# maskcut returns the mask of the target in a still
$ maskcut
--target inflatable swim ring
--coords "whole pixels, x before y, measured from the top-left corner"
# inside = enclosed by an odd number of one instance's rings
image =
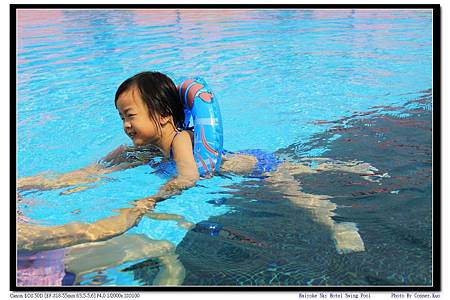
[[[219,172],[222,159],[223,149],[223,132],[222,121],[218,101],[204,80],[200,78],[196,77],[197,78],[184,80],[178,87],[179,95],[184,105],[185,118],[184,129],[188,129],[191,121],[193,121],[194,137],[194,147],[193,151],[194,155],[200,175],[205,176],[211,176]]]

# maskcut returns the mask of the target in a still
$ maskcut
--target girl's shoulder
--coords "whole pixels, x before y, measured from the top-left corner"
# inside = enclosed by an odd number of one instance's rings
[[[188,130],[184,130],[182,131],[177,132],[173,139],[171,147],[171,158],[176,159],[178,155],[178,157],[184,157],[190,153],[189,157],[193,155],[193,135],[192,131]]]
[[[198,178],[198,168],[194,156],[191,136],[188,131],[182,131],[176,135],[173,144],[172,148],[173,152],[173,160],[175,161],[176,165],[177,172],[180,177],[189,178]]]
[[[177,132],[173,140],[173,146],[175,146],[177,144],[182,144],[186,143],[189,144],[189,143],[193,145],[194,135],[192,131],[190,130],[184,130]]]

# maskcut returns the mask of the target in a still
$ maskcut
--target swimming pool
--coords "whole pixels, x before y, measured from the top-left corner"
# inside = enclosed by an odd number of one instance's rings
[[[67,172],[93,163],[121,144],[129,144],[113,102],[115,90],[123,80],[142,70],[157,70],[168,74],[175,80],[189,76],[200,76],[206,79],[220,101],[224,127],[224,147],[229,150],[262,149],[294,162],[301,162],[304,157],[325,157],[345,161],[355,160],[367,162],[390,176],[375,183],[355,175],[336,172],[294,176],[308,194],[329,195],[337,206],[331,219],[336,222],[357,224],[366,251],[347,254],[337,253],[327,228],[314,220],[310,210],[287,201],[282,192],[272,189],[265,181],[238,176],[217,177],[199,182],[197,186],[159,204],[152,215],[146,217],[127,234],[143,234],[154,241],[168,241],[173,247],[173,259],[182,266],[184,274],[178,285],[432,285],[431,218],[432,11],[428,10],[274,10],[268,9],[198,10],[17,10],[17,169],[19,177],[34,175],[43,171]],[[107,175],[102,185],[73,194],[61,195],[64,190],[23,192],[23,196],[32,203],[20,206],[25,215],[45,225],[59,225],[74,221],[91,222],[111,215],[115,209],[130,206],[130,201],[155,193],[164,182],[148,165]],[[79,276],[77,285],[151,285],[165,267],[159,254],[97,269]],[[194,226],[207,222],[221,225],[221,234],[206,233]],[[393,257],[386,257],[383,251],[391,251]]]

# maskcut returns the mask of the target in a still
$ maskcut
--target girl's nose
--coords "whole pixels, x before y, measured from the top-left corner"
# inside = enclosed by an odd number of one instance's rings
[[[125,130],[131,128],[131,123],[128,121],[124,120],[123,125],[123,126]]]

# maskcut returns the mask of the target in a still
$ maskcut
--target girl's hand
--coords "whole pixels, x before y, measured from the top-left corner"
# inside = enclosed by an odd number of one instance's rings
[[[160,150],[154,146],[149,145],[138,147],[133,147],[125,145],[121,145],[116,149],[112,151],[99,161],[97,165],[102,167],[102,173],[108,173],[140,166],[144,164],[149,163],[152,159],[161,155]]]
[[[109,153],[103,158],[100,161],[100,163],[109,163],[113,165],[119,164],[125,161],[125,159],[120,155],[122,154],[128,150],[128,146],[124,144],[122,145],[121,145],[117,148]]]

